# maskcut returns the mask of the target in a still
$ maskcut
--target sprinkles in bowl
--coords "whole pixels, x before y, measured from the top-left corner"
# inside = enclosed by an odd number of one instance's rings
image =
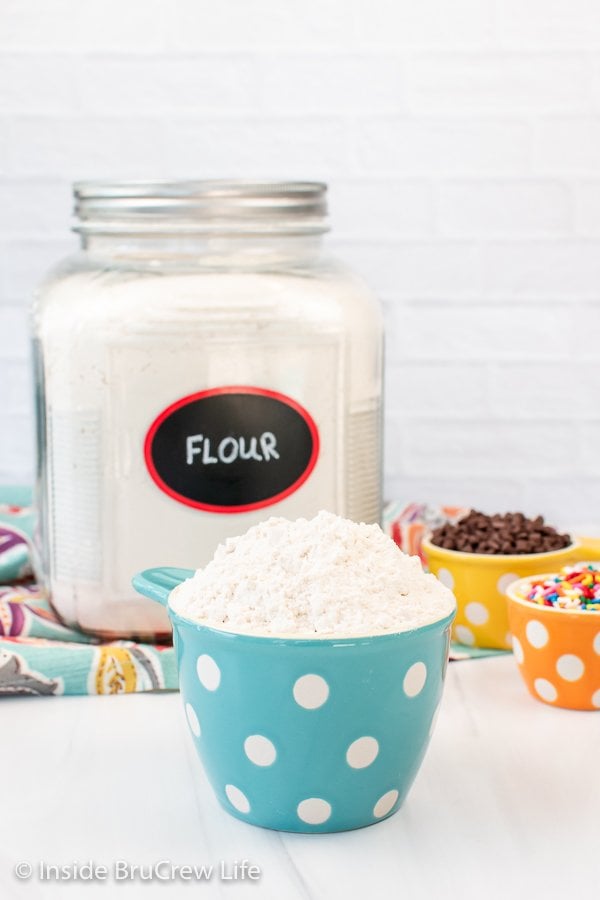
[[[529,580],[528,589],[523,595],[523,599],[542,606],[548,606],[566,610],[600,612],[600,566],[590,563],[580,563],[573,566],[564,566],[558,574]]]

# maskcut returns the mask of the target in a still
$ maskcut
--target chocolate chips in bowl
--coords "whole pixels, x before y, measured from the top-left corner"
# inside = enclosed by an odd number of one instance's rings
[[[562,549],[572,544],[571,536],[557,531],[554,527],[547,525],[541,515],[534,518],[527,518],[522,512],[490,515],[473,509],[468,515],[453,524],[447,523],[434,530],[430,538],[431,543],[442,548],[464,552],[497,555],[544,553]]]
[[[546,524],[542,516],[529,518],[520,512],[488,515],[475,509],[455,523],[447,523],[435,529],[421,546],[430,571],[452,590],[457,600],[457,614],[453,628],[453,639],[470,647],[510,649],[513,643],[509,630],[506,588],[518,578],[555,571],[577,559],[577,546],[569,536]]]

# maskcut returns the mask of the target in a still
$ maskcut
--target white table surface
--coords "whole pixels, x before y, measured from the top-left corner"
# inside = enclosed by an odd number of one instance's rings
[[[451,663],[438,723],[425,761],[404,807],[392,819],[351,833],[312,836],[273,833],[237,821],[219,809],[196,757],[177,694],[71,698],[20,698],[0,700],[0,898],[131,898],[204,896],[272,900],[328,900],[332,898],[406,898],[410,900],[452,900],[456,898],[600,899],[600,714],[552,709],[528,697],[510,657]],[[181,864],[229,862],[246,859],[262,868],[260,882],[222,882],[216,875],[209,883],[114,881],[72,884],[41,883],[37,875],[19,883],[13,868],[20,861],[62,864],[91,861],[112,868],[116,859],[144,865],[166,859]]]

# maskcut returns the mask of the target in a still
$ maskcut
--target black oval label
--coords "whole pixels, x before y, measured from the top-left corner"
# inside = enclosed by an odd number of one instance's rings
[[[144,449],[146,464],[151,476],[160,489],[181,503],[207,511],[223,513],[237,513],[265,507],[278,502],[296,491],[310,475],[317,461],[319,450],[318,430],[311,416],[300,404],[283,394],[255,387],[233,386],[204,391],[182,398],[167,408],[155,419],[146,436]]]

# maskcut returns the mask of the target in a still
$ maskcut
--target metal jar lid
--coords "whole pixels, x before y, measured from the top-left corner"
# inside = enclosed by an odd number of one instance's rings
[[[318,182],[228,180],[201,180],[197,181],[93,181],[79,182],[74,184],[76,231],[101,234],[136,233],[179,233],[278,234],[317,234],[327,231],[326,184]]]

